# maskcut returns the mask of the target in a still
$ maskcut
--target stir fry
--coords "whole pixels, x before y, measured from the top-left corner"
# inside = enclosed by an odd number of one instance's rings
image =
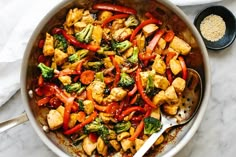
[[[84,152],[88,155],[97,154],[103,156],[107,156],[119,152],[123,154],[134,154],[142,145],[150,135],[160,130],[162,126],[160,119],[160,108],[166,114],[172,116],[176,115],[181,101],[180,96],[185,88],[187,75],[187,68],[185,62],[185,57],[191,50],[191,46],[177,35],[173,30],[162,26],[162,22],[148,12],[144,15],[138,18],[136,10],[127,7],[110,4],[94,4],[93,11],[77,8],[71,8],[65,16],[65,20],[63,24],[54,28],[45,34],[45,38],[41,39],[38,46],[41,51],[38,61],[39,74],[37,87],[35,91],[38,96],[37,106],[50,108],[47,117],[47,122],[51,131],[60,131],[71,140],[74,145],[81,144]],[[165,140],[163,135],[156,141],[155,146],[160,144]]]

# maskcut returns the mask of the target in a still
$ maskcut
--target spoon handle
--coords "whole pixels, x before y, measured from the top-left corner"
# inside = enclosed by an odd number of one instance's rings
[[[159,132],[153,134],[148,138],[142,146],[136,153],[133,157],[142,157],[149,149],[162,134],[166,129],[170,127],[169,125],[163,125],[163,126]]]

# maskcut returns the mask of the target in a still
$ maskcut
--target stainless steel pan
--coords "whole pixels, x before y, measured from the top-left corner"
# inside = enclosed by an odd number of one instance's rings
[[[204,44],[199,34],[187,17],[180,9],[168,1],[166,0],[118,0],[114,1],[110,0],[71,0],[69,1],[63,1],[47,14],[43,19],[35,30],[27,46],[22,63],[21,80],[21,91],[24,104],[27,115],[25,114],[13,120],[0,124],[0,131],[2,131],[27,120],[28,117],[34,129],[43,142],[53,151],[59,156],[86,156],[81,150],[81,148],[72,146],[70,142],[59,132],[45,132],[44,126],[47,124],[46,119],[47,109],[39,108],[36,104],[36,96],[33,91],[34,91],[37,80],[37,59],[39,55],[38,46],[38,41],[43,38],[46,32],[51,30],[55,26],[62,23],[69,8],[77,7],[82,8],[91,9],[92,4],[100,2],[108,2],[112,3],[114,2],[122,5],[129,6],[136,9],[141,16],[146,12],[151,10],[154,12],[158,12],[157,16],[169,27],[170,27],[187,41],[193,48],[191,53],[187,59],[187,66],[196,70],[200,73],[203,83],[203,99],[197,116],[185,126],[172,130],[169,134],[169,140],[171,141],[152,152],[151,151],[151,156],[161,157],[174,156],[180,149],[184,147],[194,134],[202,121],[207,105],[210,94],[211,79],[210,78],[210,67],[207,52]]]

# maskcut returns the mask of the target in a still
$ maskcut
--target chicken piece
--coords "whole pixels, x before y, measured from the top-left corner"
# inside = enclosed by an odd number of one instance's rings
[[[178,98],[174,88],[172,85],[168,87],[165,91],[165,95],[167,99],[168,102],[169,100],[169,105],[172,101],[173,103],[178,102]]]
[[[145,35],[139,34],[136,36],[137,46],[139,50],[139,52],[142,52],[144,50],[145,46],[146,38],[143,36]]]
[[[125,19],[115,19],[112,23],[111,29],[114,31],[124,27],[124,25]]]
[[[113,140],[109,141],[112,147],[117,151],[119,151],[121,147],[119,143],[119,142],[116,141],[116,140]]]
[[[176,51],[182,54],[182,55],[186,55],[191,51],[191,47],[188,43],[176,36],[175,36],[173,40],[171,42],[169,46],[175,50]]]
[[[106,124],[110,122],[110,121],[114,121],[113,116],[113,114],[106,113],[100,112],[99,115],[99,119],[100,117],[105,124]]]
[[[66,17],[65,25],[68,27],[70,27],[82,18],[83,14],[84,9],[83,11],[83,9],[73,8],[75,9],[70,9]]]
[[[90,137],[85,137],[87,138],[84,138],[82,145],[83,149],[86,153],[87,155],[91,156],[93,152],[96,148],[97,146],[97,142],[93,143],[89,138]]]
[[[94,106],[92,101],[90,100],[84,100],[83,103],[84,106],[84,110],[87,115],[91,114],[94,110]]]
[[[118,55],[115,55],[115,61],[120,65],[121,65],[125,62],[124,58]]]
[[[164,136],[162,135],[155,141],[154,145],[156,146],[159,145],[164,142]]]
[[[113,15],[113,13],[109,11],[102,11],[99,13],[98,20],[102,22],[109,18]]]
[[[144,143],[144,141],[140,139],[136,138],[135,141],[135,148],[137,152],[140,148],[141,148]]]
[[[161,59],[161,56],[157,54],[157,55],[154,62],[152,66],[152,70],[153,69],[157,72],[155,73],[162,74],[163,75],[166,71],[166,66],[165,62]]]
[[[69,76],[59,76],[58,78],[64,86],[67,85],[71,84],[72,82],[71,77]]]
[[[166,77],[164,77],[160,75],[155,75],[154,78],[154,84],[156,88],[161,88],[159,89],[166,90],[168,88],[169,84],[169,82]]]
[[[159,27],[155,24],[149,24],[145,26],[144,26],[142,30],[143,33],[146,38],[154,33],[158,28]]]
[[[102,38],[106,40],[106,41],[111,40],[112,40],[111,34],[111,30],[108,28],[103,28],[103,31]]]
[[[78,21],[80,22],[76,22],[74,25],[74,29],[75,33],[77,33],[83,30],[83,29],[88,25],[84,22]]]
[[[97,141],[97,149],[98,153],[104,156],[107,156],[107,153],[108,147],[105,143],[101,137],[99,137]]]
[[[134,144],[134,142],[129,140],[130,139],[123,139],[121,142],[122,149],[126,152],[127,150],[132,148]]]
[[[73,128],[75,125],[77,121],[78,115],[77,113],[72,113],[71,112],[69,121],[68,126],[69,128]]]
[[[130,133],[128,132],[123,132],[117,135],[117,141],[120,141],[130,136]]]
[[[85,10],[87,11],[84,11],[81,21],[81,22],[85,22],[86,24],[90,24],[94,23],[94,20],[92,16],[89,11],[90,10]]]
[[[158,44],[158,47],[163,50],[165,49],[166,45],[166,41],[162,38],[160,38],[160,39],[157,44]]]
[[[117,30],[115,30],[112,34],[113,39],[120,42],[125,40],[126,39],[132,34],[132,30],[129,28],[124,27],[126,28],[121,28]]]
[[[170,68],[173,74],[176,75],[183,70],[182,69],[180,62],[179,61],[179,60],[173,58],[173,59],[170,60]]]
[[[155,73],[155,72],[153,69],[152,71],[148,71],[140,72],[140,76],[143,88],[144,87],[146,87],[148,78],[149,75],[154,77]]]
[[[74,47],[70,45],[67,47],[67,54],[70,55],[74,54],[76,52]]]
[[[92,82],[88,87],[88,88],[92,90],[92,96],[95,101],[100,104],[102,103],[104,95],[104,93],[106,86],[104,82],[98,81],[96,80]]]
[[[94,45],[100,45],[102,40],[103,29],[102,29],[100,25],[95,25],[97,26],[94,26],[92,34],[92,40],[91,44]]]
[[[64,63],[65,63],[66,59],[68,58],[68,54],[67,54],[62,51],[58,49],[55,49],[54,60],[56,64],[60,66],[61,65]]]
[[[178,103],[174,104],[166,104],[162,105],[162,108],[165,113],[172,116],[176,115],[179,107]]]
[[[167,99],[167,98],[164,91],[161,91],[153,97],[153,103],[158,106],[159,106],[164,103]]]
[[[151,114],[150,115],[150,116],[159,120],[160,120],[161,116],[160,112],[160,108],[159,107],[157,108],[152,110]]]
[[[109,96],[108,96],[103,100],[105,104],[109,103],[113,101],[119,101],[123,100],[126,95],[127,95],[127,90],[126,92],[123,88],[119,87],[114,87],[116,88],[112,88],[112,89]]]
[[[62,116],[63,117],[64,116],[64,112],[65,108],[61,105],[56,109]]]
[[[53,36],[52,36],[48,33],[46,33],[46,36],[43,48],[43,52],[44,56],[52,56],[54,53],[54,40]]]
[[[55,69],[56,71],[57,67],[57,64],[53,61],[51,64],[51,68]]]
[[[183,79],[179,77],[177,77],[172,83],[172,84],[174,88],[177,93],[182,93],[184,90],[186,85],[186,81]]]
[[[129,132],[132,137],[133,133],[134,135],[135,129],[134,127],[130,127]]]
[[[61,127],[63,123],[63,118],[61,114],[56,110],[53,109],[52,111],[51,109],[47,115],[47,120],[49,127],[51,130],[55,130]]]
[[[107,69],[112,67],[113,65],[110,58],[109,57],[105,57],[103,60],[103,62],[106,69],[107,67]]]

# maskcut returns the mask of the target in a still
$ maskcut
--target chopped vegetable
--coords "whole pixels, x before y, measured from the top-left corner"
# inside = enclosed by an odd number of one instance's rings
[[[134,80],[127,74],[123,72],[122,74],[121,72],[121,77],[119,82],[118,85],[122,87],[128,87],[132,85],[133,83],[134,85]]]
[[[158,132],[161,128],[162,127],[161,123],[158,119],[151,117],[146,117],[148,118],[144,118],[144,134],[148,134],[150,135],[156,132]]]
[[[154,92],[154,87],[155,89],[153,77],[150,75],[149,74],[147,81],[146,90],[145,90],[147,94],[148,95],[152,95]]]
[[[132,122],[129,121],[125,122],[118,123],[114,126],[114,130],[116,131],[116,133],[120,134],[118,133],[124,132],[130,129],[131,125],[131,123]]]
[[[80,32],[75,34],[76,39],[81,42],[89,43],[91,40],[93,29],[94,26],[90,24],[89,24]]]
[[[127,59],[129,60],[128,61],[134,64],[137,64],[138,62],[138,57],[139,51],[137,47],[135,46],[133,49],[133,53],[131,57]]]
[[[103,72],[97,72],[95,75],[95,80],[99,81],[104,82],[104,77]]]
[[[39,63],[38,66],[38,68],[40,68],[42,75],[44,79],[51,79],[54,75],[54,69],[47,66],[43,63]]]
[[[103,64],[103,62],[101,61],[98,61],[94,62],[87,62],[87,64],[85,64],[89,67],[88,68],[93,70],[98,71],[102,68]]]
[[[65,52],[68,46],[67,43],[66,39],[61,35],[57,34],[56,34],[52,37],[54,37],[54,47],[58,49],[60,49],[60,50]]]
[[[82,83],[86,85],[90,84],[94,79],[95,72],[91,70],[87,70],[83,72],[82,73],[80,77],[81,84]]]
[[[181,56],[178,57],[178,58],[180,62],[182,69],[182,76],[185,81],[187,78],[187,68],[184,58]]]
[[[139,22],[134,15],[130,15],[125,22],[125,26],[128,27],[136,26],[140,23]]]
[[[65,88],[68,93],[75,92],[79,91],[81,87],[81,84],[79,83],[72,83],[74,84],[66,85]]]
[[[80,50],[70,56],[69,55],[68,61],[72,63],[73,63],[80,60],[85,57],[88,53],[89,51],[85,49],[81,49],[83,50]]]
[[[113,42],[112,46],[114,49],[115,50],[119,53],[121,53],[125,51],[131,47],[132,45],[132,43],[127,40],[126,40],[122,42],[116,42],[118,43]]]

